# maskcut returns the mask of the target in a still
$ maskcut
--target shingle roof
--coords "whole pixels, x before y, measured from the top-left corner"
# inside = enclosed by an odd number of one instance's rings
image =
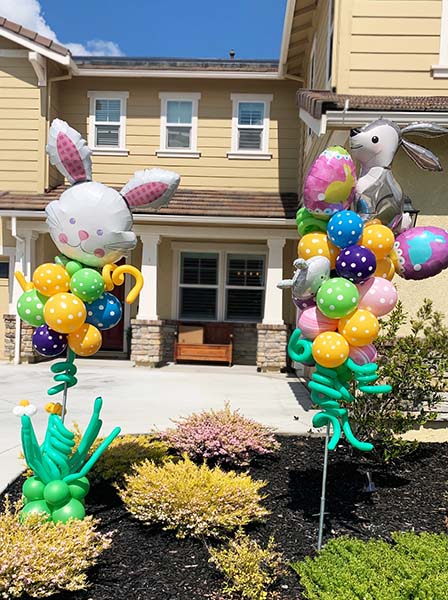
[[[68,55],[69,51],[68,49],[56,42],[46,37],[42,36],[36,32],[26,28],[21,25],[0,16],[0,26],[12,32],[59,54],[64,55]]]
[[[226,71],[259,72],[277,72],[278,68],[278,60],[257,60],[215,59],[205,58],[197,59],[181,58],[147,57],[138,58],[120,57],[105,57],[79,56],[73,58],[80,69],[105,69],[116,70],[120,69],[145,70],[151,70],[155,71],[164,70],[187,71]]]
[[[280,193],[240,191],[179,189],[171,199],[168,205],[155,210],[150,208],[138,210],[137,214],[179,215],[260,218],[294,218],[298,204],[298,196],[294,193]],[[57,199],[67,186],[60,186],[46,193],[37,195],[4,193],[0,196],[0,211],[12,210],[23,211],[42,211],[50,201]]]
[[[305,110],[316,119],[320,119],[322,115],[331,110],[343,110],[348,100],[348,107],[350,111],[429,112],[444,112],[448,111],[448,96],[386,96],[352,95],[337,94],[329,91],[300,90],[297,95],[298,105]]]

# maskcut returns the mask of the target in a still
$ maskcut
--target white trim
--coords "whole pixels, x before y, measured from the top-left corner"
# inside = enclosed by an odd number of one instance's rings
[[[210,71],[206,70],[198,71],[167,70],[121,69],[99,69],[78,67],[74,74],[78,76],[93,77],[120,77],[143,78],[158,78],[205,79],[243,79],[274,80],[285,79],[279,75],[277,71],[273,72],[228,71]]]
[[[97,155],[102,156],[100,155],[109,156],[128,156],[129,154],[129,150],[125,148],[121,149],[122,148],[110,148],[100,147],[102,148],[93,149],[92,152],[93,155]]]
[[[448,0],[442,0],[441,25],[439,55],[438,64],[431,67],[432,71],[432,76],[435,78],[444,78],[448,77]]]
[[[28,59],[34,70],[38,80],[38,87],[45,87],[47,84],[47,71],[46,58],[40,54],[31,50],[28,54]]]
[[[227,155],[230,160],[238,157],[250,158],[261,157],[269,161],[269,144],[270,122],[270,106],[273,99],[273,94],[259,94],[237,93],[231,93],[232,109],[232,126],[231,147],[230,151]],[[249,151],[245,149],[241,150],[238,147],[238,108],[240,102],[258,102],[264,104],[264,116],[262,129],[261,146],[261,151]]]
[[[87,96],[90,100],[89,115],[88,138],[88,144],[94,153],[99,153],[106,152],[107,154],[111,153],[115,155],[120,152],[122,156],[126,156],[129,152],[126,148],[126,121],[127,101],[129,97],[129,92],[123,91],[88,91]],[[119,125],[119,147],[95,146],[95,127],[97,124],[95,117],[96,112],[95,108],[96,100],[111,99],[120,100],[120,121],[112,124]]]
[[[155,155],[163,157],[163,153],[174,153],[188,155],[191,153],[196,154],[197,150],[198,124],[198,105],[201,95],[199,92],[160,92],[159,97],[161,101],[160,132],[160,147]],[[170,101],[186,101],[192,103],[192,116],[190,134],[190,148],[171,148],[166,146],[167,130],[167,103]],[[181,155],[181,158],[186,157]]]
[[[27,58],[28,56],[28,52],[27,50],[7,49],[0,49],[0,58]]]
[[[181,151],[172,149],[172,150],[169,149],[165,150],[156,150],[155,155],[161,158],[200,158],[201,154],[200,152],[187,150]]]
[[[78,70],[72,59],[70,54],[62,55],[36,43],[16,33],[10,31],[0,26],[0,36],[1,36],[30,50],[38,53],[58,63],[77,71]]]
[[[313,117],[306,111],[300,107],[299,113],[299,117],[308,127],[310,129],[319,136],[324,134],[326,131],[326,114],[322,115],[320,120]],[[307,143],[312,138],[308,135]]]
[[[267,251],[266,244],[247,244],[228,242],[217,242],[213,244],[213,251],[216,252],[228,250],[230,244],[232,249],[232,253],[262,253]],[[209,252],[210,243],[208,240],[203,242],[190,242],[172,241],[171,244],[172,249],[185,251],[200,252]],[[188,250],[185,250],[185,245],[188,244]],[[249,248],[251,252],[247,252]]]
[[[332,63],[332,58],[334,42],[334,24],[335,4],[335,0],[328,0],[328,11],[327,34],[326,63],[326,88],[331,90],[332,76],[332,72],[329,72],[330,62]],[[332,11],[333,13],[333,19],[332,16]]]
[[[278,73],[281,77],[285,75],[286,70],[289,47],[293,22],[296,0],[287,0],[282,35],[280,56],[279,63],[279,68]]]
[[[271,160],[273,155],[271,153],[255,152],[250,152],[246,150],[245,151],[227,152],[227,159],[254,160]]]

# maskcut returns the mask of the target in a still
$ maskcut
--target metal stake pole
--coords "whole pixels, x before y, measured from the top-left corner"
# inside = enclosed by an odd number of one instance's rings
[[[326,495],[327,468],[328,464],[328,450],[329,436],[330,426],[328,423],[326,429],[325,443],[324,456],[323,471],[322,480],[321,499],[320,504],[319,525],[318,538],[317,549],[321,550],[322,545],[323,531],[325,511]]]
[[[62,423],[64,423],[64,421],[66,413],[67,393],[68,388],[67,383],[64,383],[63,396],[62,406],[61,417]]]

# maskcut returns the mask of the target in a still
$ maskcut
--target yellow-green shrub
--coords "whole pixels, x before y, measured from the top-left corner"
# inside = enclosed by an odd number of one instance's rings
[[[18,598],[25,593],[37,598],[43,598],[63,590],[73,591],[87,588],[86,570],[97,561],[100,554],[110,546],[110,535],[100,533],[95,529],[96,522],[90,517],[81,520],[70,520],[67,524],[47,522],[35,515],[30,515],[22,524],[19,519],[20,502],[12,508],[7,498],[4,511],[0,516],[0,598]]]
[[[228,547],[221,549],[210,548],[211,561],[224,575],[226,581],[223,592],[230,595],[237,593],[239,598],[250,600],[266,600],[268,596],[268,590],[282,572],[282,555],[278,550],[272,537],[264,549],[254,540],[239,530],[234,539],[229,542]],[[269,598],[274,598],[273,592],[269,594]]]
[[[125,476],[125,487],[118,492],[130,512],[138,519],[148,524],[160,523],[165,530],[175,530],[177,537],[196,536],[220,536],[252,521],[260,519],[267,515],[268,511],[260,505],[261,496],[259,492],[267,483],[252,480],[249,475],[223,471],[217,467],[211,469],[205,464],[197,466],[184,454],[184,459],[176,463],[171,461],[159,467],[150,461],[146,461],[135,467],[134,473]]]

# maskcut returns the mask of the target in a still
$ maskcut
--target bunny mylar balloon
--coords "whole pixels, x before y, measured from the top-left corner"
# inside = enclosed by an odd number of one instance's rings
[[[401,147],[420,168],[431,171],[442,171],[439,159],[428,149],[408,141],[405,137],[409,134],[427,137],[436,137],[448,134],[448,130],[435,124],[427,123],[414,123],[402,129],[389,120],[379,119],[365,126],[361,129],[352,129],[350,133],[350,150],[352,157],[358,160],[361,165],[361,173],[356,186],[356,198],[354,210],[366,221],[376,218],[380,219],[382,223],[396,232],[406,228],[409,224],[405,225],[402,221],[403,216],[404,200],[402,189],[392,174],[391,165],[396,152]]]
[[[46,209],[47,221],[52,239],[60,252],[66,256],[89,266],[98,268],[110,263],[115,263],[135,247],[137,242],[135,234],[132,230],[133,225],[132,210],[150,206],[156,208],[167,203],[178,187],[180,178],[176,173],[155,168],[136,172],[133,177],[122,189],[120,193],[114,189],[103,184],[91,180],[91,152],[82,136],[62,120],[55,119],[50,128],[48,145],[46,149],[51,163],[65,176],[72,185],[62,193],[59,199],[50,203]]]

